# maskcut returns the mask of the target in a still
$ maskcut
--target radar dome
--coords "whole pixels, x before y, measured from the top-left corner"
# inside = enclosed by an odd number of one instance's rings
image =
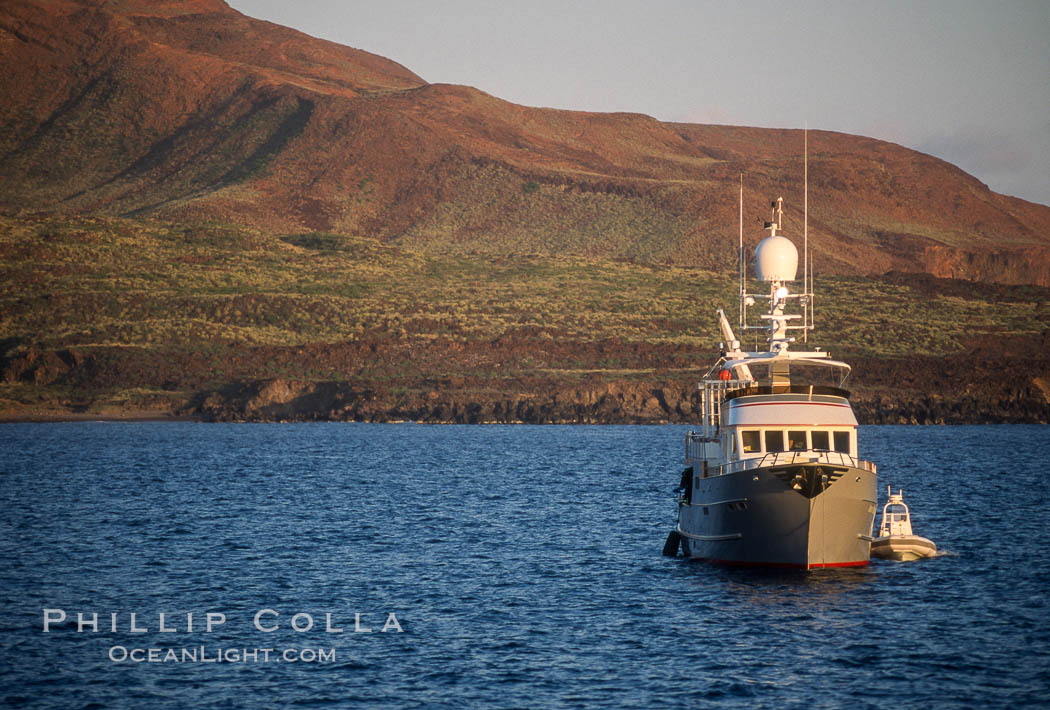
[[[781,281],[795,281],[798,262],[798,253],[796,248],[790,240],[782,236],[769,236],[757,245],[755,252],[755,268],[756,276],[759,280],[768,282]]]

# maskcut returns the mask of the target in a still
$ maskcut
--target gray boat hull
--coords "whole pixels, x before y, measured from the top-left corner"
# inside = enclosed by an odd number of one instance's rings
[[[682,538],[682,549],[687,557],[720,563],[805,569],[867,565],[870,561],[870,543],[876,507],[876,473],[860,468],[822,464],[803,464],[747,469],[730,473],[695,479],[689,500],[680,502],[678,531]]]

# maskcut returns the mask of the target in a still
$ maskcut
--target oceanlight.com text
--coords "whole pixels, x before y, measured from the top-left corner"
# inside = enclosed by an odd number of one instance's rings
[[[146,648],[117,645],[110,647],[108,654],[109,660],[115,663],[331,663],[336,661],[336,648],[228,648],[199,646],[185,647],[154,647]]]

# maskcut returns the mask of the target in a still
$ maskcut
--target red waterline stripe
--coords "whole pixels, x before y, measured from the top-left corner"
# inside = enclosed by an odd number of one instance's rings
[[[833,568],[856,567],[866,566],[870,564],[870,560],[855,561],[831,563],[818,563],[807,565],[795,563],[753,562],[734,560],[727,560],[711,558],[688,558],[704,562],[729,566],[741,566],[771,568],[796,569],[802,570],[824,568]]]

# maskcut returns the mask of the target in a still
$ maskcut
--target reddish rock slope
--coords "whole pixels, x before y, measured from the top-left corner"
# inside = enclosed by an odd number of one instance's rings
[[[393,61],[241,15],[218,0],[151,2],[147,0],[7,0],[0,8],[0,204],[4,211],[94,212],[156,216],[169,219],[234,221],[287,232],[322,230],[363,234],[439,248],[572,252],[650,261],[729,267],[735,258],[736,182],[744,172],[749,233],[757,237],[768,199],[782,193],[788,201],[788,229],[797,230],[802,199],[802,134],[798,131],[662,123],[644,115],[572,112],[517,106],[468,87],[430,84]],[[997,194],[948,163],[890,143],[815,130],[810,133],[811,239],[818,269],[855,274],[903,270],[979,280],[1050,285],[1050,208]]]

